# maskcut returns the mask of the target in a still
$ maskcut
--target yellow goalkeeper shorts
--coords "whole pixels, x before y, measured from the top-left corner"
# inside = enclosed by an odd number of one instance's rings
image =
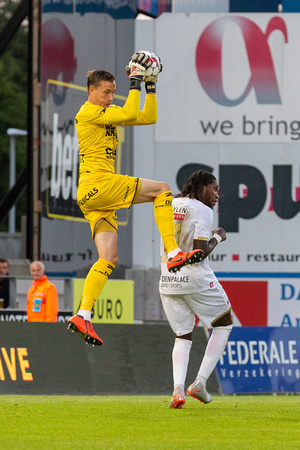
[[[118,228],[116,210],[123,208],[130,208],[136,198],[137,198],[141,188],[141,179],[125,175],[107,173],[103,173],[99,178],[86,180],[79,184],[77,192],[77,202],[83,214],[90,224],[92,235],[94,237],[96,225],[104,218],[117,232]]]

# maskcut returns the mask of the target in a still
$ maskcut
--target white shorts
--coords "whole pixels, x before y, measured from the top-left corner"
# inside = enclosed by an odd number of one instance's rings
[[[195,314],[199,318],[205,328],[212,328],[211,324],[230,310],[231,305],[226,293],[220,283],[216,283],[214,287],[201,291],[201,293],[177,294],[160,294],[165,313],[173,331],[178,337],[189,333],[193,331],[195,324]]]

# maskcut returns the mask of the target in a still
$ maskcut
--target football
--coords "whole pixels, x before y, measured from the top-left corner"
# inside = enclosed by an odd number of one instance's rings
[[[150,57],[152,63],[150,67],[146,70],[143,80],[144,81],[156,81],[158,75],[161,71],[162,69],[162,65],[159,57],[154,53],[149,51],[143,50],[139,51],[143,53]],[[130,60],[129,65],[130,69],[132,65],[133,64],[131,60]]]

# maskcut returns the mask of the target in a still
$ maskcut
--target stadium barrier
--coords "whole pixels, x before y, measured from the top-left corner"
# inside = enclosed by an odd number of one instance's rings
[[[106,320],[101,317],[101,322],[129,323],[140,322],[167,322],[160,298],[158,287],[160,273],[159,269],[132,268],[124,270],[122,274],[124,278],[122,279],[110,277],[99,299],[95,309],[95,315],[92,321],[95,322],[97,314],[101,316],[101,311],[105,312]],[[63,322],[62,316],[71,313],[69,312],[77,309],[85,278],[55,277],[49,275],[48,277],[51,282],[55,284],[58,292],[60,318]],[[24,264],[25,270],[19,270],[20,264],[10,271],[10,309],[15,309],[15,312],[18,317],[26,310],[27,300],[27,293],[32,284],[32,277],[25,272],[30,269]],[[1,310],[0,320],[8,320],[7,315],[4,310]],[[129,293],[126,287],[130,285],[132,286]],[[9,320],[14,320],[13,315],[11,315]]]
[[[0,329],[0,394],[74,395],[135,395],[139,394],[152,395],[171,395],[173,387],[172,378],[172,361],[171,357],[174,340],[173,333],[168,325],[131,325],[95,324],[94,328],[104,341],[103,347],[94,347],[85,344],[78,335],[71,333],[63,323],[40,323],[2,322]],[[205,349],[207,338],[203,328],[196,328],[193,334],[193,344],[190,356],[190,363],[187,378],[187,386],[193,381],[198,371]],[[221,393],[216,371],[208,380],[208,389],[212,394]]]

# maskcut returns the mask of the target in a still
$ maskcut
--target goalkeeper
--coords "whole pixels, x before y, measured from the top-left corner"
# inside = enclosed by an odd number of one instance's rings
[[[134,54],[126,70],[130,80],[129,95],[123,107],[112,105],[116,84],[114,75],[105,71],[99,70],[90,71],[87,75],[88,100],[81,107],[76,116],[76,124],[80,153],[79,184],[77,194],[77,201],[85,217],[89,221],[99,258],[90,270],[86,278],[79,310],[68,322],[68,327],[79,334],[86,342],[95,345],[102,345],[102,341],[93,329],[91,322],[91,311],[109,276],[118,262],[118,251],[117,247],[118,229],[116,210],[122,208],[130,208],[132,204],[154,202],[154,216],[168,255],[168,271],[178,271],[184,265],[198,262],[202,256],[202,249],[184,253],[179,249],[175,239],[175,234],[172,204],[172,195],[169,185],[165,182],[158,182],[115,173],[116,148],[118,143],[117,125],[129,126],[154,124],[157,120],[156,79],[145,82],[146,96],[143,109],[139,110],[141,86],[147,70],[152,64],[150,57],[142,51]],[[151,55],[159,60],[160,72],[162,68],[159,57]]]

